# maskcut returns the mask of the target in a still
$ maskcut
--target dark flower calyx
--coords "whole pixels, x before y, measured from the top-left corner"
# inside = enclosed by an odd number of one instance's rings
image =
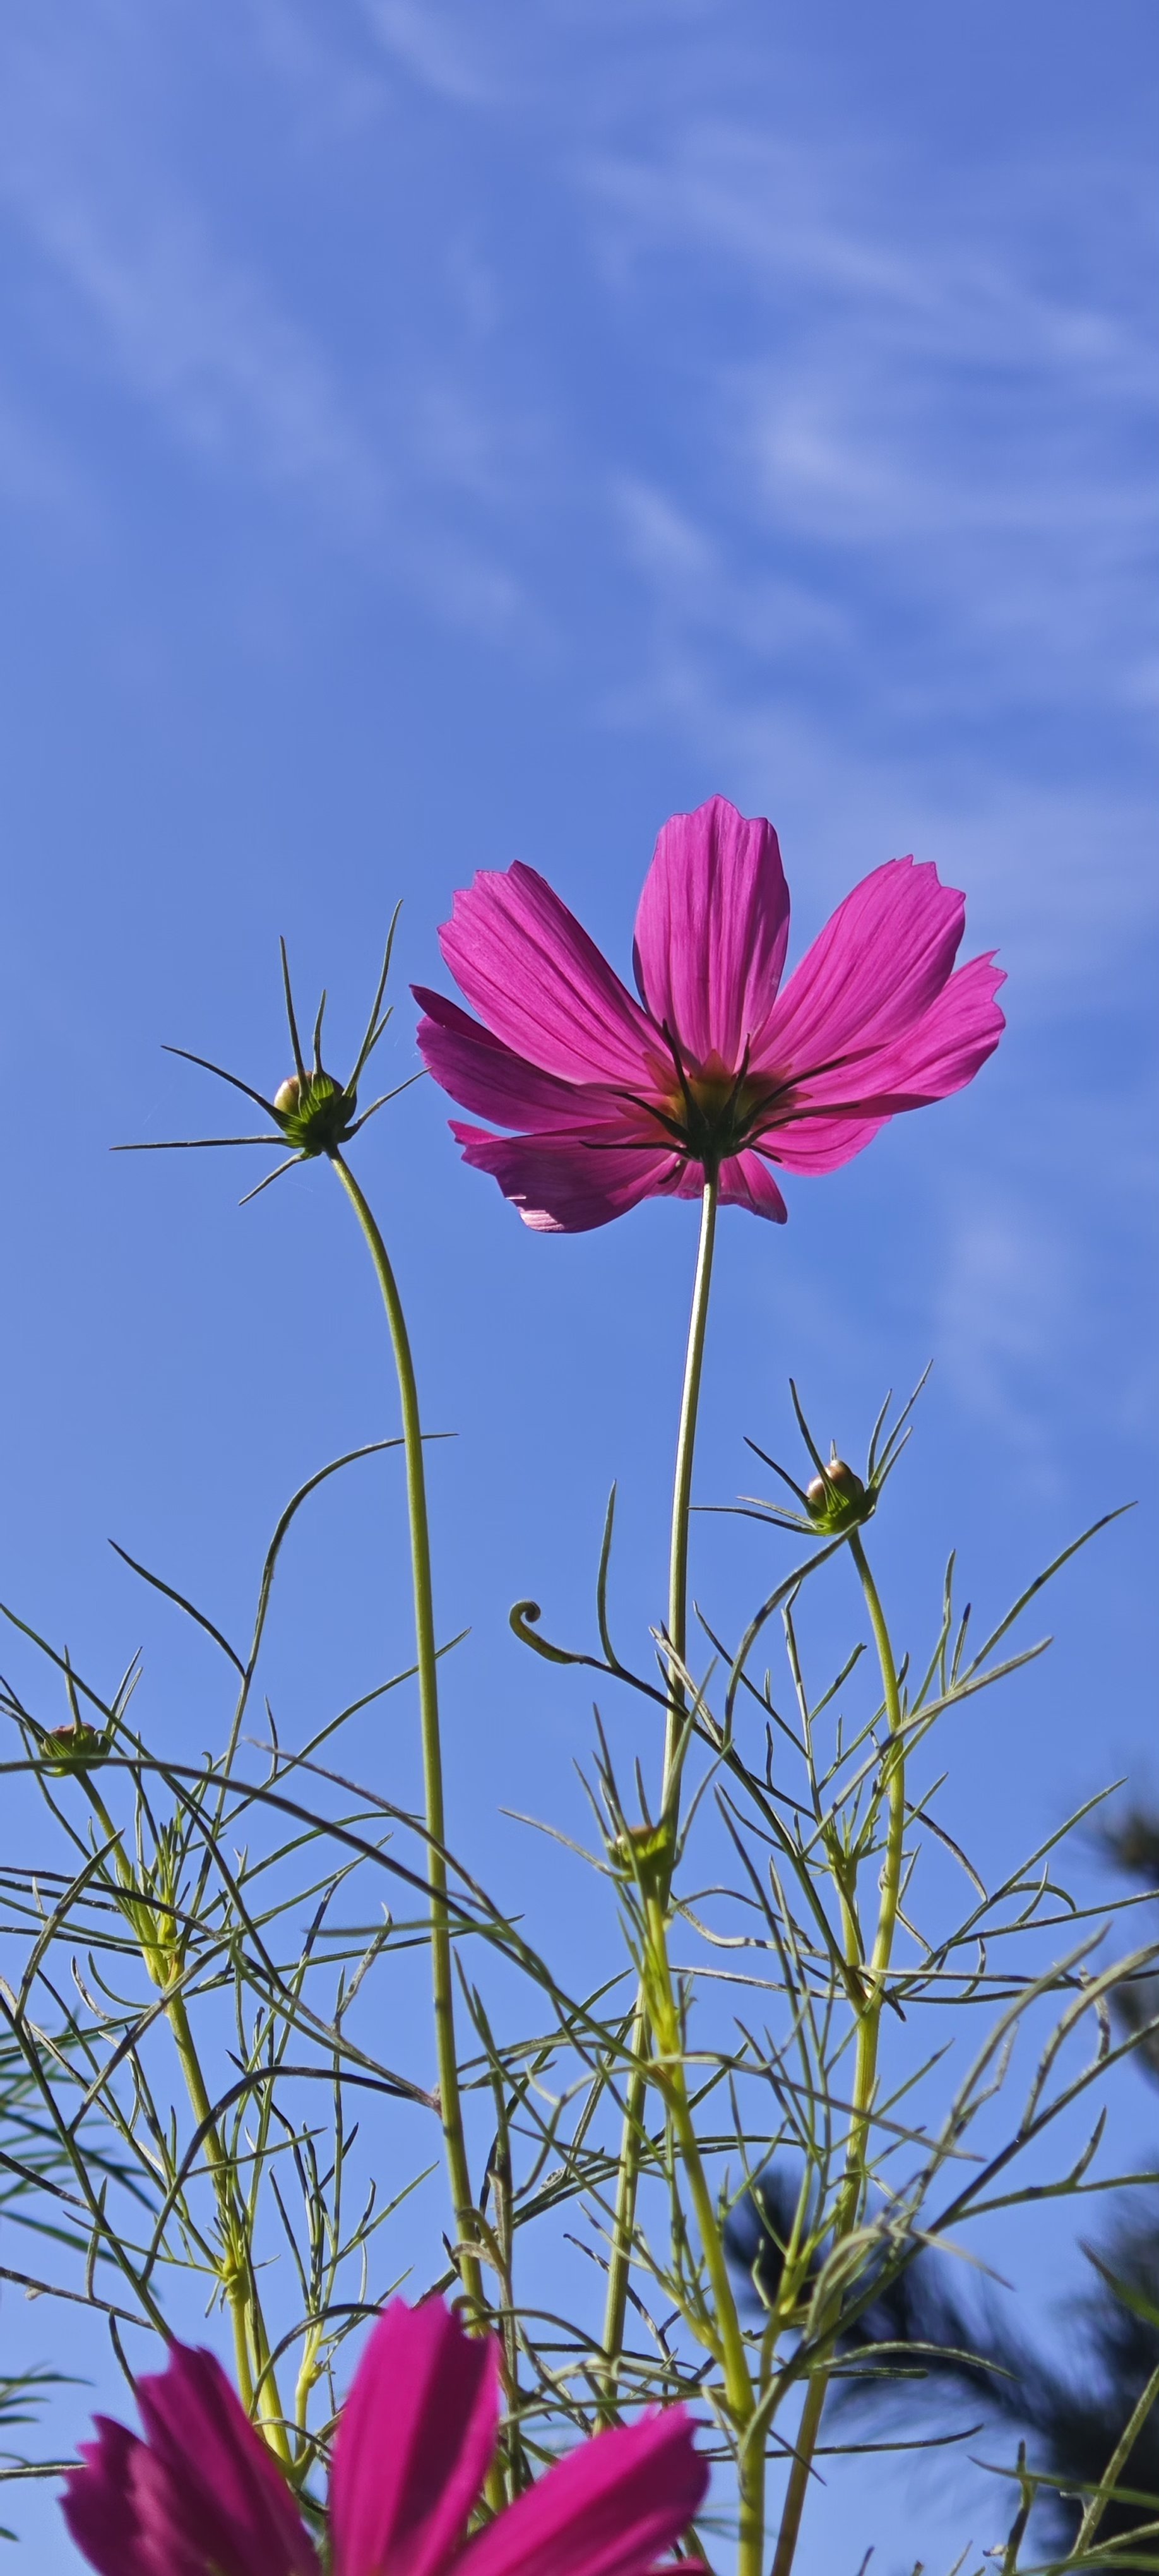
[[[342,1087],[331,1075],[319,1069],[301,1076],[296,1073],[284,1080],[274,1095],[273,1108],[288,1142],[306,1157],[331,1152],[344,1143],[353,1130],[357,1106],[357,1092]]]

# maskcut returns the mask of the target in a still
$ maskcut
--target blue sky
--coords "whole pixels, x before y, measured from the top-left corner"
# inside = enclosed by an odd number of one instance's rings
[[[960,1744],[957,1820],[1002,1856],[1113,1771],[1153,1780],[1154,1202],[1154,797],[1155,17],[1143,0],[981,0],[968,10],[758,0],[240,1],[224,12],[180,0],[11,0],[0,33],[1,802],[7,863],[0,969],[10,1225],[4,1276],[2,1595],[104,1675],[143,1639],[158,1725],[207,1740],[210,1676],[106,1553],[111,1532],[237,1625],[270,1520],[301,1473],[393,1422],[373,1294],[326,1173],[297,1176],[239,1217],[240,1162],[110,1160],[113,1140],[211,1129],[219,1103],[158,1049],[175,1039],[271,1084],[284,1072],[275,936],[352,1037],[395,898],[405,898],[394,1071],[414,1066],[407,976],[437,980],[436,925],[475,866],[539,865],[626,970],[635,898],[659,822],[717,790],[776,821],[794,898],[794,953],[858,876],[911,848],[968,891],[968,950],[998,946],[1008,970],[1009,1036],[969,1095],[895,1126],[841,1176],[792,1186],[785,1230],[725,1222],[700,1491],[724,1499],[745,1481],[741,1433],[784,1444],[788,1370],[844,1444],[861,1440],[885,1388],[936,1364],[909,1480],[881,1546],[900,1612],[929,1620],[945,1545],[956,1537],[980,1597],[995,1601],[1096,1510],[1139,1492],[1146,1508],[1065,1584],[1053,1668]],[[694,1218],[664,1205],[582,1243],[533,1240],[446,1138],[443,1103],[423,1084],[370,1132],[359,1166],[399,1251],[431,1419],[461,1434],[436,1474],[441,1598],[474,1633],[450,1706],[452,1791],[495,1871],[540,1867],[488,1812],[506,1801],[565,1816],[586,1707],[507,1644],[507,1602],[536,1591],[560,1634],[583,1622],[607,1482],[624,1482],[624,1613],[641,1634],[660,1602],[668,1472]],[[389,1662],[407,1606],[378,1518],[354,1494],[321,1510],[309,1571],[286,1595],[286,1716]],[[904,2505],[883,2478],[872,2487],[879,2565],[966,2527],[932,2487]],[[815,2543],[850,2550],[865,2521],[843,2504]]]

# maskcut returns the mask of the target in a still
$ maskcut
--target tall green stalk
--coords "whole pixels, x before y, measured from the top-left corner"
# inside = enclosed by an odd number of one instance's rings
[[[441,2123],[463,2284],[477,2316],[485,2313],[475,2210],[465,2142],[455,2034],[452,1948],[447,1893],[444,1798],[430,1545],[421,1421],[411,1348],[400,1294],[381,1233],[366,1198],[336,1147],[328,1157],[352,1205],[372,1257],[389,1324],[402,1413],[412,1567],[431,1908],[431,1941],[434,2015]]]
[[[858,2021],[850,2129],[846,2146],[845,2171],[834,2214],[833,2243],[837,2246],[859,2223],[868,2185],[868,2145],[876,2083],[881,2016],[898,1915],[904,1859],[905,1793],[903,1714],[895,1658],[881,1602],[858,1531],[852,1530],[847,1540],[862,1585],[878,1655],[889,1734],[881,1775],[888,1806],[885,1854],[881,1874],[877,1927],[870,1959],[863,1971],[864,1999]],[[770,2576],[788,2576],[793,2564],[833,2364],[822,2362],[808,2381]],[[837,2326],[839,2305],[818,2321],[818,2334],[823,2338]]]
[[[276,2377],[248,2231],[231,2158],[223,2138],[200,2061],[184,1996],[177,1982],[181,1965],[173,1939],[177,1918],[139,1898],[122,1837],[92,1779],[82,1773],[83,1788],[115,1860],[125,1913],[138,1939],[146,1971],[161,1992],[214,2191],[223,2251],[220,2276],[230,2310],[240,2394],[248,2412],[255,2415],[266,2440],[288,2468],[292,2462],[292,2453]]]
[[[643,1984],[653,2050],[652,2073],[670,2119],[698,2230],[713,2303],[694,2330],[721,2370],[725,2403],[737,2436],[738,2510],[737,2576],[762,2576],[764,2541],[765,2444],[763,2426],[755,2424],[757,2405],[722,2230],[703,2160],[685,2074],[682,2016],[672,1980],[667,1941],[667,1872],[660,1866],[655,1882],[644,1890]]]
[[[681,1675],[686,1662],[689,1529],[693,1470],[719,1195],[718,1175],[706,1173],[686,1354],[676,1454],[670,1541],[668,1637],[672,1648],[660,1812],[676,1831],[686,1698]],[[636,2000],[631,2037],[634,2070],[627,2085],[606,2298],[603,2344],[605,2363],[603,2414],[608,2420],[615,2416],[620,2359],[623,2346],[647,2089],[643,2063],[647,2046],[647,2007],[642,1986]]]

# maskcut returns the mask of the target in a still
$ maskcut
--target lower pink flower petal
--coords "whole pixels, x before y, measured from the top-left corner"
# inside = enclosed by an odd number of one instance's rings
[[[731,1072],[739,1069],[746,1041],[766,1021],[774,1003],[783,967],[789,928],[789,900],[775,831],[764,818],[748,819],[719,795],[691,813],[674,815],[661,829],[638,909],[635,946],[637,982],[654,1019],[677,1036],[687,1059],[701,1065],[715,1052]]]
[[[786,1204],[772,1172],[759,1152],[749,1148],[739,1155],[728,1159],[720,1167],[720,1195],[722,1203],[739,1205],[775,1223],[786,1223],[788,1214]]]
[[[340,2419],[334,2445],[330,2490],[331,2576],[436,2576],[462,2539],[495,2447],[498,2407],[497,2346],[493,2336],[469,2338],[456,2316],[439,2299],[431,2299],[412,2310],[400,2299],[391,2304],[372,2331]]]
[[[752,1047],[753,1068],[773,1071],[786,1081],[799,1081],[840,1059],[895,1042],[929,1007],[949,978],[964,926],[964,896],[940,884],[935,866],[906,858],[886,863],[863,880],[836,910],[790,978]]]
[[[214,2355],[176,2345],[166,2372],[143,2378],[137,2387],[145,2441],[116,2424],[98,2418],[98,2442],[85,2448],[86,2467],[71,2473],[62,2505],[71,2535],[102,2576],[318,2576],[318,2561],[292,2493],[263,2440],[255,2432]]]
[[[647,1197],[672,1191],[682,1168],[670,1150],[649,1145],[603,1145],[586,1134],[579,1136],[499,1136],[454,1120],[450,1127],[470,1167],[491,1173],[531,1229],[548,1232],[593,1230],[629,1210]]]
[[[443,956],[468,1000],[495,1034],[522,1056],[566,1081],[619,1083],[640,1089],[657,1043],[642,1010],[572,914],[539,873],[518,862],[505,872],[478,872],[471,887],[455,894],[451,921],[439,932]]]
[[[411,989],[426,1015],[419,1023],[417,1041],[425,1066],[445,1091],[464,1108],[499,1125],[537,1133],[623,1119],[623,1104],[615,1097],[544,1072],[514,1052],[445,997],[417,985]]]
[[[708,2484],[708,2466],[694,2449],[695,2424],[680,2406],[643,2422],[598,2434],[556,2465],[470,2542],[461,2562],[463,2576],[650,2576],[657,2560],[683,2535],[702,2501]]]
[[[835,1116],[805,1117],[771,1129],[762,1137],[762,1150],[787,1170],[802,1174],[819,1175],[835,1170],[866,1148],[887,1121],[884,1117],[846,1118]]]
[[[778,1223],[786,1222],[788,1213],[782,1194],[761,1155],[753,1149],[747,1149],[739,1155],[726,1159],[719,1169],[719,1192],[721,1204],[736,1204]],[[689,1160],[682,1165],[671,1189],[671,1195],[684,1200],[699,1200],[703,1194],[706,1176],[702,1164]]]
[[[133,2488],[134,2460],[145,2448],[137,2436],[114,2420],[98,2416],[95,2420],[96,2441],[80,2445],[84,2466],[68,2472],[61,2507],[70,2535],[84,2558],[103,2576],[155,2576],[155,2560],[143,2553],[141,2528]]]

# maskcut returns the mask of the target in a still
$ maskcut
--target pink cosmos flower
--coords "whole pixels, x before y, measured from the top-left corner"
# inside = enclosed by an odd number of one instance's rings
[[[790,904],[775,831],[717,796],[692,814],[674,816],[661,830],[635,922],[636,1001],[546,881],[524,864],[477,875],[440,934],[444,959],[484,1025],[439,994],[414,987],[425,1014],[417,1038],[426,1066],[457,1103],[514,1135],[451,1122],[468,1164],[491,1173],[533,1229],[587,1231],[654,1195],[699,1196],[708,1172],[718,1175],[721,1197],[779,1223],[788,1214],[772,1166],[806,1174],[832,1171],[865,1147],[889,1117],[946,1096],[969,1082],[996,1045],[1005,1023],[993,997],[1004,978],[987,955],[953,970],[964,926],[964,896],[941,884],[934,866],[903,858],[877,868],[842,903],[781,991]]]
[[[708,2469],[693,2447],[694,2424],[680,2406],[582,2444],[469,2540],[464,2535],[496,2445],[498,2345],[494,2337],[469,2338],[443,2302],[431,2299],[412,2311],[399,2299],[378,2319],[360,2363],[335,2437],[329,2497],[329,2576],[579,2576],[661,2576],[656,2564],[687,2528],[706,2491]],[[81,2447],[85,2465],[69,2473],[62,2508],[73,2540],[100,2576],[320,2576],[320,2562],[290,2487],[211,2354],[175,2344],[167,2370],[138,2383],[144,2439],[100,2416],[97,2441]]]

